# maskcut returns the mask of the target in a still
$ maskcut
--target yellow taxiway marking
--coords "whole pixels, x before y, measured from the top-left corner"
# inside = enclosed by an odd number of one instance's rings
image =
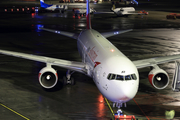
[[[1,103],[0,104],[0,105],[9,110],[18,115],[27,120],[31,120],[26,117],[22,115],[17,112],[6,106]]]
[[[111,111],[111,112],[113,115],[114,117],[114,113],[111,106],[110,105],[107,99],[104,97],[105,100],[108,106]]]

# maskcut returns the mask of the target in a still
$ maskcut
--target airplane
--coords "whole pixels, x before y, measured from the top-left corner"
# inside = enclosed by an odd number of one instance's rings
[[[73,11],[75,15],[85,15],[86,13],[86,8],[73,8]],[[95,11],[96,13],[96,10],[92,8],[90,8],[90,14],[94,13]]]
[[[80,54],[82,58],[82,62],[73,61],[54,58],[42,56],[23,53],[11,51],[4,50],[0,50],[1,54],[32,60],[45,63],[46,67],[42,68],[39,73],[38,77],[40,85],[45,89],[49,89],[53,88],[57,85],[58,79],[58,75],[56,70],[51,66],[58,66],[63,68],[68,69],[65,77],[63,78],[64,84],[74,84],[74,79],[71,77],[74,71],[84,74],[92,78],[97,87],[103,96],[109,100],[113,102],[113,107],[118,107],[118,111],[122,111],[121,110],[122,105],[134,98],[137,93],[139,85],[139,76],[138,69],[148,67],[152,68],[149,73],[148,78],[151,85],[155,88],[160,90],[166,88],[169,83],[169,77],[166,71],[165,71],[157,65],[172,61],[177,61],[175,60],[180,59],[180,55],[176,55],[159,57],[132,61],[127,57],[106,38],[132,31],[132,29],[126,30],[113,31],[101,33],[91,28],[91,24],[89,2],[89,0],[87,0],[86,23],[86,29],[81,31],[80,34],[64,31],[54,30],[42,27],[40,29],[57,34],[66,36],[77,40],[77,47]]]
[[[100,14],[104,13],[111,14],[116,14],[118,16],[126,16],[135,14],[138,15],[146,15],[149,13],[147,12],[143,11],[145,12],[135,13],[135,8],[133,7],[126,7],[116,8],[114,4],[113,7],[111,9],[112,12],[97,12],[94,14]]]
[[[60,11],[62,13],[68,9],[68,6],[66,5],[58,5],[48,4],[44,3],[44,0],[40,0],[41,9],[42,8],[43,8],[49,11]]]
[[[131,2],[130,3],[138,5],[138,2],[135,0],[123,0],[127,5],[127,2]]]

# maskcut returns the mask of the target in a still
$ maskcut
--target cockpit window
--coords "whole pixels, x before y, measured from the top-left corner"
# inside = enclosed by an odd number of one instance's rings
[[[127,80],[125,81],[130,80],[137,80],[137,78],[135,74],[125,75],[127,76],[113,74],[111,73],[109,73],[107,77],[107,79],[112,80],[122,80],[120,81]]]
[[[120,75],[117,75],[116,80],[124,80],[124,76]]]
[[[111,80],[115,79],[116,75],[114,74],[109,74],[107,78],[107,79]]]
[[[135,74],[132,74],[131,77],[133,80],[137,80],[137,78]]]
[[[114,74],[112,74],[111,77],[111,79],[115,79],[116,75]]]
[[[131,79],[130,75],[126,75],[128,76],[125,76],[125,80],[131,80]]]

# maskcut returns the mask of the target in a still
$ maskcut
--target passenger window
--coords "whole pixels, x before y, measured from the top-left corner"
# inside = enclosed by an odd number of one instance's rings
[[[137,78],[135,74],[132,74],[131,76],[133,80],[137,80]]]
[[[131,80],[131,79],[130,75],[126,75],[128,76],[125,76],[125,80]]]
[[[118,75],[117,74],[116,80],[124,80],[124,76]]]

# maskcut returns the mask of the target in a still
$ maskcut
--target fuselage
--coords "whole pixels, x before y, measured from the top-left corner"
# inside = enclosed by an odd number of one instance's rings
[[[115,14],[122,16],[123,15],[128,15],[134,13],[132,12],[136,12],[135,11],[134,7],[123,7],[121,8],[117,8],[113,10]],[[113,8],[112,7],[112,9],[113,9]]]
[[[68,6],[67,8],[67,5],[54,5],[50,6],[44,9],[55,11],[56,10],[67,10]]]
[[[86,8],[74,8],[74,13],[77,14],[86,14]],[[92,13],[96,11],[92,8],[90,8],[90,13]]]
[[[133,63],[121,52],[110,42],[105,38],[98,32],[92,29],[88,29],[81,32],[78,38],[77,47],[78,45],[78,50],[80,54],[82,57],[82,61],[87,64],[88,68],[88,75],[93,78],[94,81],[99,90],[105,97],[113,102],[117,102],[122,103],[126,102],[132,99],[136,94],[138,90],[139,82],[139,77],[137,69]]]
[[[47,10],[53,11],[60,10],[67,10],[68,8],[68,6],[67,5],[63,5],[53,4],[55,5],[51,4],[48,4],[44,3],[44,0],[40,0],[40,3],[41,7]]]

